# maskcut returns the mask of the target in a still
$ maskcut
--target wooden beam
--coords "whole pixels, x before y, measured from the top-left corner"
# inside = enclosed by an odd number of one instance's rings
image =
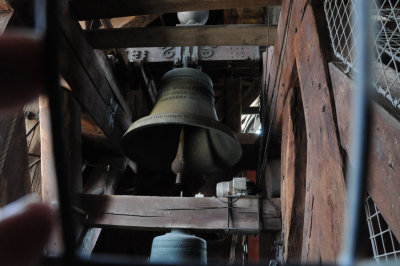
[[[400,239],[400,179],[398,178],[400,175],[400,155],[399,151],[400,147],[400,142],[398,138],[400,131],[400,122],[378,104],[372,103],[372,131],[370,137],[369,171],[368,176],[367,191],[372,197],[379,210],[392,230],[397,239]],[[337,108],[336,111],[341,142],[343,147],[349,154],[351,145],[351,122],[350,118],[352,103],[352,95],[353,81],[334,64],[330,62],[329,67],[331,77],[334,96]]]
[[[23,111],[19,109],[19,111],[8,113],[3,113],[0,118],[0,208],[15,200],[31,192],[30,177],[28,167],[28,161],[26,135],[25,122]]]
[[[227,208],[227,204],[216,198],[174,197],[132,196],[90,195],[81,195],[82,208],[89,214],[88,225],[95,227],[100,227],[141,230],[167,230],[173,228],[212,231],[225,231],[228,225]],[[230,218],[230,233],[252,234],[260,232],[258,208],[258,201],[257,197],[251,198],[244,197],[233,203],[232,215]],[[280,230],[280,199],[264,200],[261,218],[266,230]]]
[[[304,117],[304,112],[301,100],[300,88],[293,88],[289,91],[283,115],[282,135],[281,172],[281,188],[282,230],[284,250],[284,261],[287,263],[300,263],[302,251],[303,233],[304,210],[306,187],[307,143],[306,127]]]
[[[10,19],[11,18],[14,11],[11,7],[6,0],[0,0],[0,35],[2,35],[7,26]]]
[[[81,131],[80,106],[73,97],[70,91],[64,91],[63,98],[63,111],[65,119],[65,140],[67,169],[64,170],[71,186],[70,189],[76,193],[82,193],[81,151]],[[51,132],[52,131],[49,104],[49,99],[45,96],[40,96],[39,101],[41,152],[41,168],[42,178],[41,183],[42,201],[51,205],[57,211],[59,196],[58,198],[57,179],[55,165],[55,160],[53,152],[53,142]],[[61,229],[58,225],[53,232],[52,236],[48,244],[46,249],[49,254],[57,254],[63,251],[63,243],[61,233]]]
[[[295,58],[293,46],[295,36],[302,20],[307,2],[306,0],[283,0],[281,13],[277,30],[276,39],[274,46],[273,58],[269,72],[266,78],[267,87],[267,106],[269,106],[268,116],[269,120],[273,120],[272,128],[275,134],[280,134],[281,128],[283,108],[284,108],[289,88],[296,86],[297,75],[296,70]],[[269,61],[272,56],[269,56]]]
[[[78,20],[86,20],[103,18],[120,17],[139,15],[152,14],[173,13],[181,11],[210,10],[237,8],[264,7],[269,5],[277,6],[281,5],[282,0],[229,0],[214,0],[210,1],[204,0],[194,2],[190,0],[105,0],[101,1],[93,0],[73,0],[70,2],[73,9],[73,17]]]
[[[137,47],[164,47],[187,46],[212,46],[235,45],[244,45],[267,46],[271,45],[275,42],[276,28],[263,25],[214,25],[212,26],[191,26],[173,27],[169,26],[163,27],[133,28],[105,29],[86,31],[85,34],[88,42],[96,49],[122,48]]]
[[[340,250],[346,194],[343,169],[344,165],[342,160],[334,113],[335,112],[330,93],[330,79],[325,56],[321,48],[322,40],[320,40],[317,28],[317,22],[315,18],[313,7],[308,5],[305,11],[301,26],[298,29],[294,43],[296,62],[301,88],[302,99],[304,107],[307,135],[307,179],[306,184],[307,190],[305,202],[303,245],[302,256],[302,262],[323,262],[335,263]]]
[[[78,22],[71,20],[69,12],[69,5],[67,0],[61,2],[63,13],[59,15],[62,17],[61,30],[62,31],[60,44],[62,52],[61,61],[61,74],[68,83],[78,101],[98,125],[110,141],[115,147],[119,147],[120,138],[131,123],[131,112],[123,95],[126,84],[120,84],[114,75],[114,73],[103,52],[95,52],[85,39]]]

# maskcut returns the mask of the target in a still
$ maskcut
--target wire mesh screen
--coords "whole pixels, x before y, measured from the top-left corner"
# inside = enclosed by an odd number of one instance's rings
[[[367,196],[365,203],[366,220],[367,220],[371,243],[375,261],[378,263],[387,263],[400,262],[400,245],[399,243],[393,234],[391,229],[386,222],[371,197],[372,196]]]
[[[400,110],[400,0],[370,0],[372,10],[375,21],[375,35],[374,50],[376,53],[376,60],[374,66],[374,81],[377,92],[388,100],[394,106]],[[330,36],[335,56],[341,60],[347,67],[347,72],[356,71],[354,67],[354,51],[355,47],[354,38],[354,26],[352,22],[353,16],[357,16],[357,12],[354,9],[352,4],[356,1],[366,1],[364,0],[325,0],[324,5],[325,14],[327,19]]]

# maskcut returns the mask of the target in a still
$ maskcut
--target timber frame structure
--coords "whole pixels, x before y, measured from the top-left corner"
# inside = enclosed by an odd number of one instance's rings
[[[174,228],[190,229],[207,239],[210,255],[238,263],[242,259],[233,251],[248,245],[248,261],[265,265],[272,259],[284,263],[336,263],[341,250],[346,199],[346,172],[350,150],[351,100],[354,80],[333,54],[322,0],[216,0],[212,1],[166,0],[59,0],[58,27],[60,58],[60,83],[63,90],[62,112],[64,116],[66,169],[65,176],[75,196],[70,208],[76,231],[72,239],[83,255],[99,252],[147,257],[153,236]],[[174,179],[171,173],[161,173],[146,169],[124,157],[120,150],[120,139],[132,122],[148,114],[157,101],[157,87],[163,74],[173,67],[182,65],[183,53],[190,53],[193,64],[198,64],[214,81],[217,118],[236,133],[243,150],[242,159],[220,177],[211,176],[204,184],[193,182],[182,199],[173,192]],[[57,208],[59,194],[53,149],[51,117],[48,97],[41,95],[36,101],[13,113],[2,116],[0,120],[0,137],[7,140],[6,144],[0,143],[0,205],[5,205],[23,195],[32,192],[40,194],[43,201]],[[394,241],[400,240],[400,143],[397,139],[400,132],[399,114],[391,107],[376,99],[372,105],[367,192],[393,235]],[[0,0],[0,34],[14,26],[32,26],[32,3],[14,0]],[[215,196],[216,182],[231,179],[239,174],[251,179],[258,188],[257,195],[240,198],[230,205]],[[185,27],[172,25],[176,22],[167,14],[191,10],[212,10],[210,25]],[[360,232],[358,257],[373,258],[367,222]],[[49,254],[62,252],[67,244],[62,237],[62,230],[58,228],[46,249]],[[243,130],[244,115],[259,116],[262,134]],[[280,7],[279,19],[273,20],[273,7]],[[193,197],[198,192],[204,194],[202,198]]]

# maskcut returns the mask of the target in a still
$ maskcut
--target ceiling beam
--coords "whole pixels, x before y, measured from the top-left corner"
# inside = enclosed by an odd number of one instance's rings
[[[237,8],[264,7],[270,5],[273,6],[280,6],[283,0],[201,0],[197,1],[189,0],[100,0],[72,0],[70,3],[73,10],[73,17],[78,20],[86,20],[104,18],[120,17],[151,14],[172,13],[181,11],[204,10],[211,10]]]
[[[158,47],[191,46],[212,46],[235,45],[247,45],[266,46],[273,45],[275,41],[276,31],[276,27],[268,27],[264,25],[219,25],[215,26],[193,26],[171,27],[130,28],[107,29],[88,31],[84,32],[89,43],[96,49],[124,48],[135,47]]]

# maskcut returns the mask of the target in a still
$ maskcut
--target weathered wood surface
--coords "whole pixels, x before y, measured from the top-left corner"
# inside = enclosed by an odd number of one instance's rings
[[[12,17],[13,11],[12,7],[10,6],[6,0],[0,0],[0,35],[2,35],[7,26],[10,19]]]
[[[282,132],[281,175],[281,192],[282,226],[284,249],[284,262],[299,263],[301,259],[303,235],[304,207],[305,201],[306,185],[307,145],[307,137],[306,133],[303,107],[301,101],[300,88],[292,88],[289,91],[283,115]]]
[[[64,91],[63,98],[63,105],[62,109],[64,114],[65,130],[65,149],[67,168],[63,170],[66,171],[66,176],[69,180],[70,187],[75,193],[82,193],[82,171],[81,163],[82,159],[81,142],[81,125],[80,106],[73,97],[70,91]],[[45,96],[40,96],[39,101],[41,156],[41,171],[42,175],[41,184],[42,201],[51,205],[56,211],[58,207],[58,192],[57,179],[55,165],[55,160],[53,150],[52,130],[49,103],[49,99]],[[61,229],[57,227],[53,232],[53,235],[47,247],[47,252],[52,254],[59,253],[63,250],[63,243],[61,235]]]
[[[137,47],[153,47],[198,46],[212,46],[235,45],[245,45],[268,46],[273,44],[275,40],[276,28],[263,25],[210,25],[208,26],[191,26],[173,27],[169,26],[161,27],[133,28],[105,29],[86,31],[85,34],[87,41],[96,49],[122,48]]]
[[[73,15],[76,20],[88,20],[98,18],[102,18],[121,17],[139,15],[152,14],[173,13],[181,11],[210,10],[237,8],[262,7],[271,5],[272,6],[277,6],[281,4],[282,0],[250,0],[246,1],[242,0],[215,0],[209,1],[204,0],[200,1],[182,0],[105,0],[101,1],[91,0],[74,0],[70,2],[73,9]]]
[[[297,85],[297,77],[294,50],[293,43],[299,26],[302,20],[307,1],[305,0],[282,0],[282,7],[276,37],[270,70],[266,77],[267,87],[267,102],[270,107],[269,118],[273,120],[272,128],[274,132],[279,134],[281,130],[282,116],[283,110],[289,89]]]
[[[86,41],[78,23],[70,18],[69,5],[67,0],[61,2],[63,13],[59,15],[62,17],[61,30],[62,31],[60,44],[62,49],[61,73],[71,88],[73,93],[77,99],[103,131],[113,145],[118,146],[120,138],[131,122],[131,112],[123,94],[125,92],[126,84],[120,84],[116,78],[111,68],[104,55],[100,52],[96,53]]]
[[[31,191],[29,170],[28,169],[28,162],[26,136],[25,122],[23,110],[12,112],[0,114],[0,207],[2,207],[13,201],[14,201],[23,196]]]
[[[39,103],[40,136],[41,142],[41,175],[42,173],[41,181],[41,193],[42,201],[48,204],[52,204],[53,209],[57,209],[58,195],[55,164],[53,153],[53,144],[51,132],[51,120],[49,106],[49,99],[45,96],[39,96]],[[53,231],[45,250],[50,254],[57,254],[63,252],[63,243],[60,225],[53,229]]]
[[[346,194],[342,160],[338,133],[335,123],[334,114],[333,97],[330,93],[329,73],[325,56],[321,48],[323,40],[320,39],[317,30],[317,23],[312,6],[307,6],[302,23],[298,30],[294,45],[294,49],[301,90],[305,116],[307,135],[307,172],[303,243],[302,262],[335,262],[340,250]]]
[[[199,230],[227,230],[227,204],[222,202],[216,198],[197,198],[191,197],[187,198],[167,197],[135,196],[81,195],[82,208],[89,214],[88,225],[95,227],[104,227],[128,229],[153,230],[166,230],[172,228],[181,228]],[[233,204],[233,220],[231,216],[229,224],[232,228],[231,232],[252,233],[259,233],[258,198],[242,198]],[[280,199],[273,199],[271,200],[264,200],[261,220],[264,224],[264,230],[280,230]],[[225,202],[228,199],[222,198]]]
[[[371,196],[388,224],[392,229],[397,239],[400,239],[400,181],[399,177],[400,155],[400,141],[399,137],[400,129],[400,122],[378,104],[372,103],[372,131],[370,137],[371,141],[368,179],[367,190]],[[339,131],[343,148],[349,153],[351,146],[351,121],[352,93],[353,81],[334,64],[330,62],[329,67],[336,105],[341,107],[336,109]]]

